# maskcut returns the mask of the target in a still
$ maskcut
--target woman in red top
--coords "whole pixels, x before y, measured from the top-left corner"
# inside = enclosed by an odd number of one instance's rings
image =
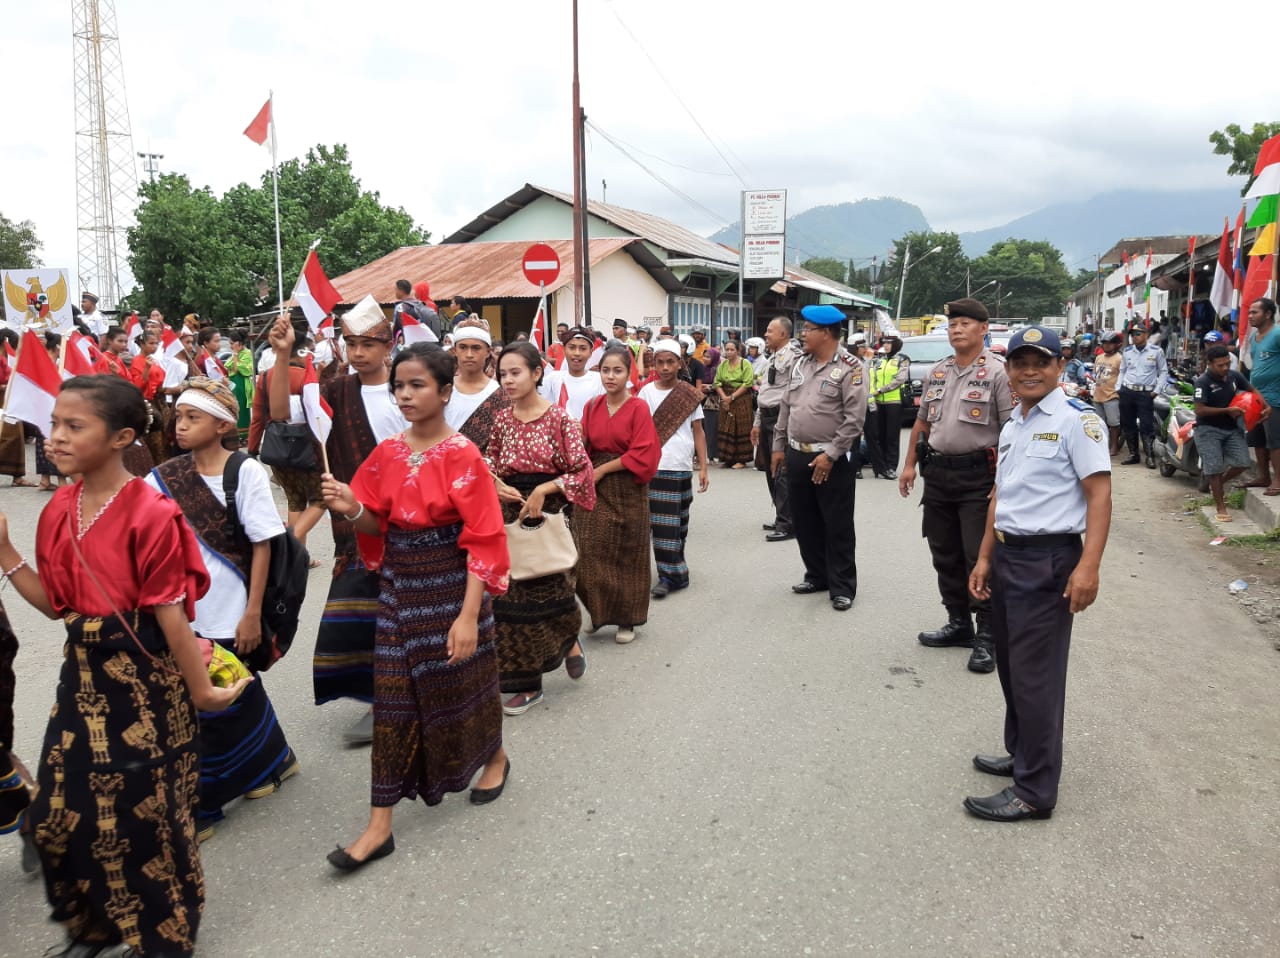
[[[119,376],[137,385],[129,369],[128,340],[126,332],[118,326],[110,327],[103,337],[100,356],[95,365],[95,372],[101,374],[111,374]]]
[[[166,377],[166,370],[157,357],[160,340],[158,332],[146,331],[135,340],[141,352],[133,358],[130,367],[131,378],[141,390],[144,398],[150,407],[151,419],[144,441],[156,466],[164,462],[169,458],[169,447],[166,432],[173,415],[172,407],[166,400],[162,390]]]
[[[582,426],[586,448],[592,460],[596,490],[596,506],[591,512],[575,517],[572,529],[579,552],[577,592],[589,612],[592,632],[606,625],[617,625],[616,642],[626,644],[635,638],[634,626],[646,623],[650,592],[650,523],[647,485],[657,472],[662,450],[647,402],[627,394],[632,354],[627,346],[613,345],[604,351],[599,370],[606,393],[588,402],[584,410]]]
[[[403,798],[422,797],[428,806],[438,804],[446,793],[464,790],[483,767],[469,801],[477,805],[499,798],[511,767],[503,746],[493,611],[490,597],[507,591],[509,565],[502,514],[491,476],[476,446],[449,426],[443,414],[452,392],[455,359],[435,345],[412,344],[397,355],[391,371],[391,389],[410,428],[380,444],[358,469],[350,487],[326,473],[323,483],[326,504],[354,524],[366,566],[381,570],[382,584],[375,649],[371,816],[365,832],[351,845],[329,853],[331,865],[348,872],[393,852],[392,807]]]

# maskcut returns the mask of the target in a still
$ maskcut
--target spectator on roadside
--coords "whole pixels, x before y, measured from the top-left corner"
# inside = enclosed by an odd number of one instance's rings
[[[1244,409],[1231,404],[1238,392],[1252,392],[1262,405],[1262,421],[1269,420],[1271,410],[1262,394],[1239,373],[1230,369],[1230,355],[1226,347],[1220,343],[1209,346],[1206,354],[1207,364],[1205,372],[1194,381],[1196,424],[1196,447],[1201,457],[1202,471],[1208,478],[1220,523],[1232,521],[1225,502],[1225,485],[1249,468],[1251,462],[1243,428]]]

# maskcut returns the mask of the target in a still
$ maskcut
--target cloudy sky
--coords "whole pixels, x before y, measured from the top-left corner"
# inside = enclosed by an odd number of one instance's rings
[[[1094,0],[1038,5],[1023,2],[842,4],[829,0],[580,0],[582,102],[591,120],[697,205],[667,189],[596,133],[590,136],[587,163],[592,198],[608,180],[608,201],[664,215],[707,234],[735,218],[740,188],[788,188],[791,211],[870,196],[897,196],[919,205],[935,228],[964,230],[994,226],[1054,201],[1081,199],[1112,188],[1211,188],[1225,183],[1225,159],[1213,155],[1206,135],[1228,123],[1278,119],[1274,84],[1224,81],[1232,71],[1215,53],[1243,49],[1238,19],[1193,14],[1189,4],[1126,8]],[[156,0],[116,0],[135,150],[163,153],[162,167],[218,191],[260,176],[270,161],[240,133],[274,87],[282,158],[319,143],[348,143],[359,178],[441,238],[525,183],[571,188],[571,0],[426,3],[403,0],[230,0],[201,4]],[[76,224],[70,2],[25,4],[20,68],[11,60],[6,134],[0,147],[0,213],[37,224],[47,266],[75,266]]]

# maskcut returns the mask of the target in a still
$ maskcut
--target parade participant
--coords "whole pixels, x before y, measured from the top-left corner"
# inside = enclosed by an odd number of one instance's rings
[[[538,395],[543,366],[535,347],[528,343],[511,346],[500,359],[500,383],[512,405],[498,410],[485,458],[495,476],[505,522],[540,518],[544,512],[561,512],[571,507],[592,510],[596,499],[593,470],[583,445],[581,429],[565,410]],[[543,699],[542,676],[565,663],[571,679],[582,676],[586,665],[578,638],[582,618],[575,596],[575,573],[571,571],[512,583],[507,594],[494,600],[501,692],[514,694],[503,705],[506,715],[520,715]],[[575,329],[566,349],[584,345]]]
[[[709,353],[712,347],[706,340],[706,331],[700,327],[696,327],[691,330],[691,337],[694,343],[690,350],[690,354],[693,358],[706,365],[709,358]]]
[[[1087,378],[1084,363],[1078,358],[1076,345],[1071,339],[1064,339],[1062,343],[1062,357],[1064,361],[1061,382],[1082,387],[1087,386]]]
[[[1224,345],[1215,344],[1206,351],[1206,370],[1194,383],[1195,438],[1196,448],[1200,456],[1202,473],[1207,476],[1217,510],[1216,518],[1220,523],[1233,521],[1225,502],[1224,485],[1244,472],[1252,464],[1243,429],[1244,409],[1233,405],[1232,401],[1238,392],[1248,392],[1254,395],[1261,407],[1261,420],[1266,423],[1271,413],[1271,408],[1257,388],[1230,367],[1230,353]]]
[[[642,350],[638,361],[645,371],[643,377],[639,379],[636,388],[637,392],[645,386],[657,380],[657,373],[654,367],[655,355],[654,349],[646,344]]]
[[[305,343],[305,320],[286,338],[278,334],[278,318],[269,339],[277,362],[260,374],[255,386],[253,407],[248,440],[248,453],[256,455],[259,451],[268,422],[287,422],[298,426],[306,423],[301,396],[306,364],[304,349],[294,349],[295,342]],[[324,514],[319,468],[305,469],[271,466],[272,477],[286,495],[287,523],[301,544],[305,545],[307,536]],[[276,376],[282,368],[287,372],[287,376]],[[335,410],[334,422],[339,420]]]
[[[441,319],[436,309],[429,307],[413,294],[413,285],[406,279],[396,280],[396,303],[393,309],[393,330],[396,337],[402,339],[402,317],[407,314],[430,332],[433,342],[438,342],[441,334]]]
[[[1249,341],[1252,364],[1251,381],[1270,406],[1280,405],[1280,329],[1275,324],[1277,307],[1275,300],[1262,297],[1253,301],[1248,310],[1248,317],[1252,330]],[[1266,454],[1258,456],[1262,478],[1269,480],[1263,495],[1272,496],[1280,495],[1280,417],[1270,417],[1261,424],[1261,440]]]
[[[657,471],[649,483],[649,508],[651,533],[658,578],[651,591],[652,598],[663,599],[671,592],[687,588],[689,584],[689,570],[685,557],[685,550],[693,492],[692,478],[695,456],[698,464],[700,494],[709,487],[707,459],[702,424],[701,395],[690,385],[677,379],[682,364],[679,344],[669,340],[659,340],[654,349],[657,380],[641,388],[639,396],[650,408],[661,451]]]
[[[326,474],[324,482],[326,504],[349,519],[361,537],[361,554],[367,566],[381,569],[382,584],[375,658],[371,809],[367,828],[353,844],[330,851],[327,861],[341,871],[352,871],[395,851],[391,814],[399,800],[421,798],[429,807],[440,803],[446,793],[465,790],[477,772],[484,769],[470,795],[471,804],[486,804],[501,796],[511,767],[503,746],[492,596],[504,593],[508,584],[508,559],[502,515],[491,476],[476,446],[450,427],[443,416],[452,391],[455,357],[435,346],[419,342],[398,352],[391,369],[391,389],[408,425],[406,431],[379,444],[349,486]]]
[[[37,431],[33,443],[35,462],[35,472],[40,477],[38,487],[42,491],[52,491],[69,480],[61,474],[48,457],[46,450],[48,440]],[[44,333],[44,342],[46,353],[55,364],[59,362],[62,338],[59,334],[49,331]]]
[[[595,340],[590,330],[582,327],[574,327],[565,343],[565,363],[562,369],[550,371],[544,376],[540,391],[543,398],[565,410],[572,419],[580,421],[587,402],[605,393],[598,370],[587,369],[595,346]]]
[[[839,333],[847,318],[838,308],[828,305],[803,307],[803,357],[793,364],[790,379],[783,394],[773,441],[772,467],[777,477],[785,467],[789,501],[806,577],[791,590],[799,595],[828,591],[833,609],[847,612],[858,593],[855,548],[853,467],[846,454],[857,444],[864,424],[867,387],[860,362],[841,348]]]
[[[682,334],[677,340],[682,350],[682,368],[679,376],[680,380],[692,384],[704,397],[709,388],[705,385],[705,366],[701,361],[693,358],[692,353],[695,344],[691,336]]]
[[[485,365],[490,353],[491,339],[486,320],[477,318],[460,321],[454,331],[454,354],[457,364],[450,401],[445,408],[445,418],[449,425],[472,441],[483,453],[487,446],[497,410],[510,403],[495,379],[486,374]]]
[[[766,326],[765,338],[769,354],[765,374],[759,378],[761,383],[750,441],[757,447],[756,467],[765,471],[767,486],[774,513],[773,519],[763,524],[767,541],[776,542],[794,538],[794,533],[786,474],[785,457],[778,471],[771,468],[775,432],[783,395],[790,382],[792,367],[802,354],[800,347],[791,337],[792,323],[787,316],[777,315]]]
[[[705,395],[704,408],[704,425],[708,449],[709,462],[718,462],[720,457],[718,445],[720,409],[721,405],[719,397],[714,390],[714,383],[721,357],[721,351],[714,347],[708,347],[703,362],[703,373],[701,387]]]
[[[948,339],[956,354],[937,363],[925,378],[919,411],[898,483],[901,496],[907,498],[914,487],[918,465],[923,482],[923,534],[928,541],[941,599],[949,618],[938,630],[920,632],[917,640],[926,647],[971,647],[968,670],[982,674],[994,671],[990,602],[971,598],[967,583],[981,545],[988,501],[994,480],[997,440],[1013,406],[1005,364],[984,346],[989,316],[985,305],[969,297],[946,304]],[[976,633],[971,614],[977,618]]]
[[[743,469],[753,456],[751,434],[753,415],[752,403],[753,367],[739,352],[740,342],[730,339],[725,345],[724,358],[717,367],[713,387],[720,404],[717,445],[723,468]]]
[[[238,404],[239,416],[237,423],[237,432],[242,445],[247,442],[252,413],[255,373],[253,353],[247,346],[247,333],[243,328],[235,327],[228,334],[231,352],[231,357],[227,365],[228,376]]]
[[[95,375],[65,381],[54,406],[50,453],[59,470],[82,478],[56,493],[42,512],[36,531],[37,573],[11,544],[7,520],[0,516],[0,569],[24,599],[49,618],[63,618],[69,637],[37,776],[37,791],[29,811],[53,919],[64,924],[69,941],[60,953],[90,956],[118,943],[145,955],[191,956],[203,908],[204,888],[195,824],[199,768],[196,708],[215,713],[230,707],[250,680],[245,678],[226,688],[214,688],[189,623],[209,582],[195,539],[176,505],[127,473],[121,455],[145,427],[147,411],[139,391],[119,377]]]
[[[200,330],[197,336],[198,350],[196,356],[196,365],[201,375],[214,379],[224,379],[228,377],[227,369],[217,357],[221,347],[221,334],[217,328],[211,325]]]
[[[198,313],[192,313],[184,314],[182,331],[191,333],[193,339],[198,336],[202,327],[201,319]]]
[[[97,311],[99,297],[93,293],[86,291],[82,293],[80,321],[94,337],[100,337],[106,332],[110,325],[109,320]]]
[[[1167,379],[1167,365],[1164,353],[1158,347],[1148,343],[1147,331],[1141,321],[1135,320],[1129,327],[1131,345],[1123,351],[1118,381],[1119,410],[1121,427],[1130,453],[1129,457],[1121,461],[1121,466],[1141,463],[1138,442],[1140,435],[1148,469],[1155,469],[1154,440],[1154,396]]]
[[[133,381],[138,384],[150,409],[150,423],[143,440],[154,464],[164,463],[169,457],[168,431],[172,424],[172,410],[164,394],[164,385],[168,377],[168,372],[159,355],[160,337],[156,331],[147,330],[137,338],[139,353],[132,359],[130,371]]]
[[[20,422],[10,422],[0,417],[0,475],[12,476],[12,487],[34,487],[36,484],[25,478],[26,468],[25,437],[24,425]],[[6,388],[12,373],[11,364],[4,349],[0,347],[0,391]],[[14,330],[0,325],[0,340],[15,352],[21,347],[18,335]]]
[[[102,348],[94,369],[95,373],[102,374],[116,375],[130,382],[135,382],[129,368],[130,358],[128,354],[128,338],[125,330],[117,326],[110,326],[102,337]]]
[[[198,540],[200,555],[209,574],[209,590],[197,601],[191,626],[198,638],[221,645],[243,662],[262,642],[262,607],[271,555],[270,540],[286,531],[275,508],[265,467],[243,456],[236,473],[235,511],[240,534],[230,527],[224,478],[232,453],[224,447],[224,440],[233,434],[240,409],[227,382],[199,377],[190,380],[175,404],[177,443],[186,453],[152,470],[145,481],[177,504]],[[235,798],[258,799],[270,795],[299,769],[260,677],[248,687],[230,710],[218,713],[200,712],[201,773],[198,823],[201,842],[213,836],[216,823],[224,819],[222,806]]]
[[[868,362],[869,386],[869,410],[867,432],[868,452],[876,477],[896,481],[900,450],[902,391],[910,377],[910,358],[901,355],[902,340],[895,336],[887,336]]]
[[[558,369],[565,357],[564,344],[569,339],[569,326],[565,323],[558,323],[556,329],[556,340],[549,345],[546,350],[546,357],[553,367]]]
[[[1013,785],[990,797],[967,797],[963,806],[975,816],[1000,823],[1049,818],[1056,804],[1061,768],[1066,676],[1073,617],[1088,608],[1097,597],[1100,567],[1111,518],[1111,477],[1105,425],[1086,402],[1067,397],[1058,386],[1063,367],[1058,334],[1051,329],[1031,326],[1015,333],[1008,343],[1008,372],[1020,402],[1000,434],[998,466],[981,548],[968,584],[977,600],[991,603],[997,664],[1006,706],[1004,733],[1006,756],[976,755],[972,762],[979,771],[1013,778]]]
[[[19,831],[23,845],[21,861],[24,872],[32,873],[40,866],[27,816],[31,800],[28,772],[17,757],[12,753],[14,733],[14,713],[13,708],[16,685],[16,678],[13,666],[19,646],[17,637],[11,626],[3,605],[0,605],[0,836]]]
[[[588,611],[592,632],[608,625],[617,625],[615,641],[623,645],[635,639],[635,627],[647,621],[650,586],[649,543],[650,539],[649,482],[657,471],[661,455],[661,447],[648,404],[628,394],[628,382],[633,356],[627,345],[607,346],[599,366],[605,394],[587,403],[582,423],[584,445],[591,459],[596,489],[595,507],[575,515],[571,530],[579,551],[576,591]]]
[[[388,385],[392,338],[390,321],[372,296],[368,296],[340,317],[343,343],[352,375],[338,375],[322,385],[322,394],[333,412],[333,426],[326,446],[331,474],[338,482],[350,484],[359,468],[379,444],[401,433],[407,426]],[[367,704],[374,698],[374,654],[380,580],[376,569],[369,569],[361,558],[352,524],[337,512],[330,512],[335,560],[318,631],[312,665],[315,705],[348,698]],[[297,331],[285,316],[276,320],[268,336],[272,351],[282,364],[290,354]],[[344,739],[351,745],[368,745],[373,739],[373,711],[368,710],[344,732]],[[278,385],[271,401],[273,415],[289,411],[292,397]]]
[[[1102,353],[1094,357],[1093,366],[1094,389],[1092,395],[1095,409],[1108,427],[1110,456],[1118,455],[1122,438],[1120,427],[1120,406],[1117,391],[1121,362],[1120,349],[1123,337],[1118,330],[1105,330],[1099,337]]]

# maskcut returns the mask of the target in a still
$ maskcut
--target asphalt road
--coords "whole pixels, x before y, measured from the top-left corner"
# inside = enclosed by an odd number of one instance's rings
[[[405,804],[396,811],[397,853],[351,877],[338,877],[324,861],[327,850],[358,835],[368,813],[368,751],[343,748],[340,731],[360,712],[354,704],[312,705],[307,639],[264,680],[304,771],[267,800],[237,803],[202,852],[209,886],[198,955],[231,956],[940,955],[1273,956],[1280,953],[1280,656],[1227,593],[1202,535],[1155,503],[1161,480],[1142,468],[1122,470],[1100,599],[1076,624],[1066,723],[1066,765],[1058,809],[1051,821],[999,826],[969,818],[959,804],[966,794],[990,794],[1005,784],[972,770],[971,754],[1001,747],[1002,702],[996,677],[965,672],[966,651],[923,649],[914,634],[942,621],[916,504],[901,501],[892,483],[867,479],[857,485],[860,589],[853,611],[836,614],[824,598],[790,594],[802,573],[794,543],[765,544],[759,524],[768,517],[762,475],[714,470],[711,491],[695,501],[690,547],[694,587],[656,604],[633,645],[615,646],[611,630],[586,640],[589,672],[575,684],[562,671],[548,680],[546,704],[506,724],[512,779],[500,802],[478,809],[456,795],[434,809]],[[34,615],[11,592],[4,599],[24,646],[18,660],[17,749],[35,763],[60,659],[61,628]],[[0,954],[36,956],[61,935],[47,920],[41,884],[20,874],[16,839],[0,840]],[[0,502],[27,550],[42,494],[2,488]],[[326,586],[326,572],[316,571],[302,635],[313,634]],[[326,526],[312,538],[316,553],[328,559]]]

